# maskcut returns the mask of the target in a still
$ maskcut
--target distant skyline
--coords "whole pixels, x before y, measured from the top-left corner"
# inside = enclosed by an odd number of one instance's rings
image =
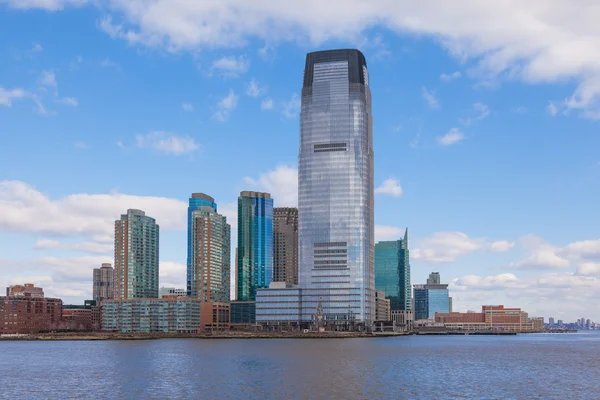
[[[160,286],[186,288],[187,202],[192,192],[203,192],[213,197],[232,228],[232,253],[237,241],[237,198],[241,190],[270,192],[276,207],[297,206],[297,167],[301,81],[306,53],[320,49],[359,48],[367,58],[373,100],[375,179],[375,241],[401,239],[406,227],[410,228],[411,284],[424,284],[430,271],[438,271],[450,290],[455,311],[480,310],[483,303],[522,308],[531,315],[573,321],[583,316],[600,321],[600,238],[598,233],[600,186],[600,68],[594,54],[600,45],[599,10],[583,3],[575,12],[569,1],[487,4],[483,8],[472,0],[452,2],[383,2],[367,5],[357,0],[308,4],[213,2],[155,0],[152,4],[119,0],[0,0],[0,287],[30,282],[70,304],[92,298],[92,270],[113,261],[113,222],[130,208],[143,210],[160,225]]]

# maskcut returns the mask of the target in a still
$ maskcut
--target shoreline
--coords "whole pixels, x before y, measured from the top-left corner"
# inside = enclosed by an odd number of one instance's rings
[[[531,332],[446,332],[442,333],[432,332],[378,332],[374,333],[354,332],[311,332],[307,333],[297,332],[220,332],[197,334],[144,333],[87,332],[46,333],[0,336],[0,341],[75,341],[140,340],[175,339],[289,339],[338,339],[361,338],[376,338],[407,337],[412,335],[425,336],[515,336],[519,334],[544,333],[556,333],[551,331]],[[576,333],[577,331],[566,331],[560,333]]]

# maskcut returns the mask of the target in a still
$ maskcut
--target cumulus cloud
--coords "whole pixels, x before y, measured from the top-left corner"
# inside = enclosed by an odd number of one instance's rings
[[[558,114],[559,110],[557,106],[552,102],[549,102],[547,108],[549,114],[554,117],[555,116]]]
[[[56,102],[59,103],[71,106],[72,107],[77,107],[79,104],[76,98],[72,97],[66,97],[58,99],[57,98]]]
[[[600,262],[584,262],[577,267],[577,275],[590,276],[595,276],[600,277]]]
[[[499,253],[506,252],[513,248],[515,244],[516,243],[503,240],[499,241],[496,241],[489,243],[488,248],[490,251]]]
[[[270,98],[266,98],[261,102],[260,107],[263,110],[272,110],[273,108],[273,100]]]
[[[194,110],[194,108],[192,104],[190,103],[182,103],[182,109],[185,111],[189,112],[193,112]]]
[[[440,80],[443,82],[448,82],[461,77],[462,75],[460,71],[456,71],[450,74],[442,73],[440,76]]]
[[[220,75],[226,78],[236,78],[248,71],[250,65],[250,61],[246,58],[242,56],[236,57],[231,56],[227,56],[214,60],[211,66],[211,73],[215,73]]]
[[[28,94],[24,89],[19,88],[7,90],[0,86],[0,105],[8,107],[12,107],[12,100],[25,98]]]
[[[138,148],[151,148],[157,151],[165,154],[178,156],[192,153],[198,150],[201,147],[195,143],[194,139],[188,136],[178,136],[174,134],[166,132],[152,132],[145,135],[136,135],[136,144]]]
[[[402,239],[404,236],[405,230],[401,228],[395,226],[375,225],[375,242],[384,241],[389,241]]]
[[[176,51],[197,51],[203,49],[240,47],[253,40],[261,40],[268,43],[288,41],[305,41],[317,46],[332,40],[358,41],[366,30],[375,26],[397,34],[416,34],[432,37],[452,56],[463,62],[470,61],[476,66],[472,74],[487,80],[506,77],[530,83],[554,82],[572,79],[576,82],[576,88],[572,95],[563,101],[564,107],[580,110],[583,116],[600,119],[600,67],[594,53],[600,45],[600,35],[596,27],[600,12],[593,2],[581,3],[577,11],[579,18],[573,18],[572,2],[568,0],[556,0],[552,2],[527,2],[512,0],[480,6],[476,0],[463,0],[459,2],[417,2],[406,0],[368,4],[358,0],[321,2],[314,0],[282,6],[277,0],[241,3],[231,0],[213,2],[157,0],[149,3],[133,2],[126,0],[4,0],[10,7],[58,10],[69,5],[98,4],[103,11],[114,13],[122,23],[113,23],[110,14],[99,22],[99,27],[112,37],[134,44]]]
[[[375,188],[375,194],[389,195],[393,197],[401,197],[403,194],[403,190],[398,180],[394,178],[389,178],[383,182],[379,187]]]
[[[438,263],[453,262],[459,257],[473,252],[482,248],[482,244],[480,240],[472,239],[465,234],[460,232],[435,232],[432,237],[422,240],[412,254],[413,259],[427,262]]]
[[[291,99],[283,103],[283,107],[282,114],[287,118],[297,118],[300,112],[301,103],[300,99],[296,93],[292,93]]]
[[[284,165],[279,165],[274,169],[260,174],[259,178],[256,179],[248,177],[244,177],[244,182],[249,185],[253,189],[267,192],[271,194],[276,207],[296,207],[298,203],[298,172],[296,168],[291,167]]]
[[[246,94],[251,97],[257,97],[264,93],[266,90],[266,88],[260,84],[257,80],[253,79],[249,82],[249,83],[247,87]]]
[[[100,61],[100,67],[105,68],[107,68],[120,69],[120,65],[116,62],[108,58],[105,58]]]
[[[160,197],[127,195],[116,192],[108,194],[73,194],[57,199],[53,199],[23,181],[0,181],[0,231],[30,233],[67,236],[85,236],[108,235],[112,236],[114,228],[114,221],[130,208],[140,209],[145,211],[148,215],[156,219],[162,230],[185,230],[187,203],[175,199]]]
[[[232,112],[236,109],[238,101],[238,96],[231,88],[228,95],[221,99],[217,104],[217,110],[214,115],[214,118],[219,121],[223,122],[227,120]]]
[[[56,77],[53,71],[43,71],[40,76],[39,81],[40,84],[44,86],[50,87],[56,89],[57,87],[57,82]]]
[[[34,249],[39,250],[58,248],[60,246],[60,242],[56,240],[48,239],[38,239],[34,245]]]
[[[422,87],[422,96],[424,100],[425,100],[428,107],[434,109],[439,108],[440,104],[439,105],[439,101],[433,92],[424,87]]]
[[[440,145],[446,146],[451,145],[457,143],[465,138],[464,134],[460,129],[456,128],[452,128],[445,134],[443,136],[437,137],[437,140]]]

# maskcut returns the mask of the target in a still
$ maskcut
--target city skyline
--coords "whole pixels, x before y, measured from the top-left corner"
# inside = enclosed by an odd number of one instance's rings
[[[232,48],[218,43],[213,50],[194,53],[206,46],[192,37],[188,43],[167,28],[163,42],[148,43],[150,28],[112,8],[105,15],[92,6],[71,7],[69,3],[55,0],[44,3],[54,12],[14,9],[15,1],[1,2],[0,77],[0,239],[7,244],[0,255],[0,285],[30,282],[45,288],[48,294],[74,304],[92,297],[91,270],[112,261],[112,222],[129,208],[145,210],[161,227],[160,285],[186,288],[186,211],[188,194],[197,190],[213,195],[230,224],[237,225],[236,198],[241,189],[271,192],[275,207],[297,206],[295,191],[299,101],[303,58],[307,52],[325,48],[358,47],[366,54],[373,79],[375,131],[376,242],[401,239],[405,226],[411,229],[412,283],[423,283],[431,270],[439,271],[450,286],[455,311],[464,311],[488,303],[520,306],[534,314],[569,321],[585,315],[599,321],[600,251],[595,222],[599,215],[592,202],[599,194],[598,138],[592,98],[586,104],[579,95],[586,79],[561,64],[543,72],[535,61],[551,55],[552,47],[516,29],[510,33],[520,40],[496,43],[472,26],[454,36],[444,26],[431,29],[456,41],[440,44],[425,30],[421,38],[396,33],[392,25],[371,26],[348,24],[350,16],[340,17],[358,36],[351,38],[314,22],[312,40],[265,42],[260,34],[239,31],[241,41]],[[532,45],[522,58],[494,59],[494,48],[509,49],[518,42]],[[86,39],[76,42],[65,33],[76,26]],[[469,48],[462,42],[481,34],[480,47]],[[128,32],[140,34],[138,42],[125,43]],[[416,8],[402,14],[425,18]],[[572,62],[587,65],[583,58],[570,57]],[[237,226],[232,227],[232,243],[236,243]],[[541,22],[546,17],[532,12]]]

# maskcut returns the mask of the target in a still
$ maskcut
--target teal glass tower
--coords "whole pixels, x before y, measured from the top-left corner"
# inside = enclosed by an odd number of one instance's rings
[[[441,284],[439,273],[435,272],[432,272],[427,280],[427,284],[423,285],[414,285],[414,302],[415,306],[414,315],[415,320],[424,319],[434,319],[436,313],[446,313],[451,312],[450,298],[449,295],[448,284]]]
[[[192,228],[193,222],[193,212],[197,210],[201,207],[207,207],[212,208],[216,213],[217,209],[217,206],[212,197],[202,193],[193,193],[189,199],[187,218],[188,225],[187,232],[188,236],[187,245],[187,296],[192,297],[193,292],[192,288],[193,272],[192,258],[193,236]]]
[[[236,300],[241,301],[255,301],[257,288],[268,288],[270,283],[273,279],[273,201],[268,193],[242,191],[238,199],[238,249],[237,272],[237,287]]]
[[[385,292],[386,299],[390,299],[390,306],[391,310],[397,310],[406,311],[412,309],[410,269],[408,242],[408,231],[406,230],[403,239],[392,241],[384,241],[378,242],[375,246],[375,284],[376,290]]]

